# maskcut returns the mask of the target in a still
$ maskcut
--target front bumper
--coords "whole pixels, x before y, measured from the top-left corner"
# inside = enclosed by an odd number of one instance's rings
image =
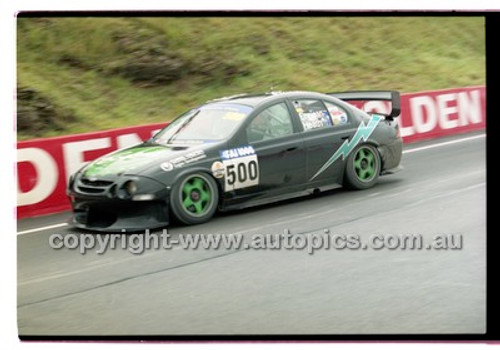
[[[136,176],[123,176],[116,178],[106,178],[89,180],[78,175],[74,178],[70,179],[67,194],[70,199],[73,211],[72,224],[76,227],[95,231],[110,232],[123,232],[138,231],[163,227],[169,224],[169,204],[168,200],[170,188],[152,179]],[[132,180],[137,184],[136,194],[142,199],[138,200],[136,195],[125,195],[119,191],[124,184]]]
[[[111,232],[128,232],[141,231],[147,229],[153,229],[169,225],[168,202],[160,200],[138,202],[129,200],[107,199],[97,199],[81,198],[75,197],[72,201],[73,213],[72,224],[76,227],[94,231]]]

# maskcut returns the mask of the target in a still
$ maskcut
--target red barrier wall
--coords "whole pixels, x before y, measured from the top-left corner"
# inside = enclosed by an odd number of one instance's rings
[[[484,129],[486,125],[486,92],[484,86],[471,87],[401,94],[401,114],[397,119],[400,125],[402,138],[407,143],[478,130]],[[385,113],[390,112],[390,104],[379,101],[371,101],[363,105],[363,110]]]
[[[18,193],[17,214],[19,218],[48,214],[70,209],[70,204],[65,193],[67,179],[85,163],[117,149],[133,145],[149,138],[152,134],[168,123],[158,123],[149,125],[137,126],[97,132],[17,142],[17,165]],[[485,86],[472,87],[402,94],[401,99],[401,115],[397,119],[400,124],[402,137],[406,143],[477,130],[484,129],[486,125]],[[386,113],[390,110],[390,104],[378,101],[371,101],[362,106],[364,110]]]
[[[117,149],[133,145],[149,138],[158,130],[164,127],[168,123],[158,123],[149,125],[130,127],[97,132],[18,142],[17,161],[18,194],[17,213],[18,218],[48,214],[70,209],[70,204],[65,193],[65,189],[68,177],[85,163]]]

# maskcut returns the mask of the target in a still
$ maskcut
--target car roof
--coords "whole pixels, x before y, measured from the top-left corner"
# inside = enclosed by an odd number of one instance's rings
[[[280,91],[257,94],[240,94],[207,101],[207,103],[234,103],[246,105],[253,107],[255,107],[265,102],[271,101],[285,97],[298,98],[296,97],[307,98],[330,98],[332,97],[325,94],[315,92],[305,91],[288,91],[284,92]]]

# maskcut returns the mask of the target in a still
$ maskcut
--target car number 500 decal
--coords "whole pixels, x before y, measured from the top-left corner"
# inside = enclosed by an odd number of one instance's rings
[[[225,182],[225,191],[229,191],[258,185],[259,181],[259,168],[258,159],[252,146],[248,146],[222,151],[220,153],[223,162]]]

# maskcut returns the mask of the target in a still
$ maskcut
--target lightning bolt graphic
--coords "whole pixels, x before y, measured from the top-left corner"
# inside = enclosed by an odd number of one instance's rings
[[[366,141],[370,136],[379,122],[383,118],[378,115],[373,115],[367,125],[361,122],[354,136],[351,140],[345,140],[344,142],[330,158],[316,173],[309,181],[311,181],[319,175],[331,165],[338,159],[342,156],[343,161],[357,145],[361,140]]]

